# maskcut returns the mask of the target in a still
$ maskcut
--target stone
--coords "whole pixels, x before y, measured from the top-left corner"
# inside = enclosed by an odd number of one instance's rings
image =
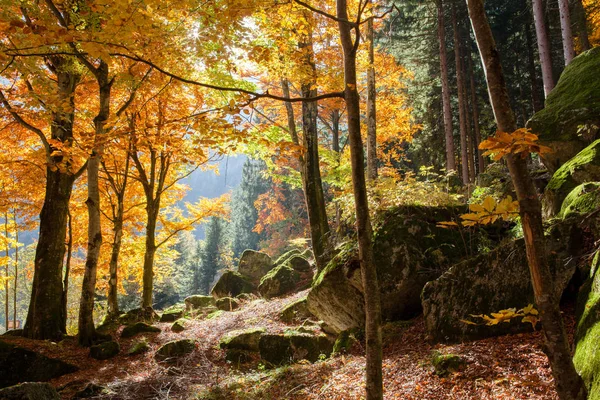
[[[145,309],[139,308],[133,309],[118,316],[118,323],[127,325],[136,323],[137,322],[153,322],[159,320],[159,315],[150,307]]]
[[[60,400],[60,396],[56,391],[53,386],[47,383],[27,382],[5,388],[0,390],[0,399],[5,400]]]
[[[333,349],[333,354],[345,353],[349,351],[353,345],[357,342],[356,336],[358,329],[354,328],[340,332],[334,344]]]
[[[141,340],[140,340],[133,343],[127,352],[128,355],[136,355],[145,353],[150,350],[150,347],[148,343],[145,339]]]
[[[87,384],[81,389],[77,392],[73,398],[74,399],[94,398],[99,396],[108,394],[108,390],[104,387],[91,382]]]
[[[306,296],[287,305],[281,310],[279,314],[279,318],[282,322],[289,323],[305,320],[313,316],[308,309],[307,301]]]
[[[573,157],[598,137],[600,126],[600,82],[597,77],[600,66],[600,48],[595,48],[582,54],[574,59],[564,70],[557,84],[545,101],[545,108],[534,115],[527,125],[535,133],[539,135],[540,143],[549,147],[554,151],[542,155],[542,161],[551,173],[557,171],[559,167]]]
[[[238,272],[249,280],[255,284],[257,284],[263,276],[269,272],[273,266],[273,262],[270,256],[265,253],[252,250],[245,250],[242,254],[238,266]]]
[[[291,268],[298,272],[307,272],[311,270],[312,268],[309,262],[303,257],[298,255],[293,255],[295,256],[290,257],[286,262]]]
[[[225,298],[218,299],[216,302],[216,306],[219,310],[226,311],[232,311],[238,308],[239,308],[239,302],[237,299],[229,297],[225,297]]]
[[[454,354],[443,354],[438,351],[432,351],[431,362],[435,372],[439,376],[445,376],[451,373],[457,372],[466,366],[466,362],[461,356]]]
[[[108,341],[110,342],[105,342],[90,347],[90,356],[95,359],[102,360],[106,360],[111,358],[115,356],[119,353],[120,349],[119,344],[115,341]]]
[[[189,339],[178,340],[169,342],[163,345],[156,351],[155,356],[156,361],[167,361],[175,359],[187,355],[191,353],[195,350],[196,345],[194,340]]]
[[[266,328],[250,328],[250,329],[230,331],[220,339],[219,345],[221,349],[227,350],[232,349],[250,351],[259,351],[259,341],[261,336],[266,333]]]
[[[186,328],[187,320],[183,319],[180,319],[176,321],[171,325],[171,331],[177,333],[184,331]]]
[[[234,298],[241,301],[251,301],[255,299],[257,297],[251,293],[241,293]]]
[[[231,297],[235,297],[243,293],[251,293],[255,291],[255,286],[247,279],[238,272],[229,270],[224,272],[211,290],[211,295],[216,298]]]
[[[185,312],[186,306],[185,304],[176,304],[164,310],[160,318],[159,322],[173,322],[183,317]]]
[[[298,249],[294,248],[294,249],[288,251],[284,253],[280,256],[277,259],[274,263],[274,267],[280,266],[286,262],[292,257],[296,255],[300,255],[301,251]]]
[[[559,217],[564,218],[568,217],[575,213],[585,214],[593,212],[600,209],[600,182],[589,182],[580,185],[573,189],[565,199],[562,204],[560,214],[559,212]]]
[[[127,338],[132,337],[140,333],[156,333],[161,332],[161,329],[143,322],[139,322],[132,325],[129,325],[124,328],[121,334],[121,338]]]
[[[184,299],[186,310],[188,311],[197,310],[209,307],[215,307],[215,298],[211,296],[197,295],[193,295],[188,297]]]
[[[261,359],[274,366],[288,364],[302,360],[307,360],[311,362],[315,362],[324,357],[329,357],[333,349],[333,341],[324,335],[313,335],[302,333],[288,333],[286,334],[265,334],[260,337],[259,344],[259,348]]]
[[[50,358],[30,350],[22,348],[0,340],[0,388],[11,386],[24,382],[43,382],[77,371],[77,367],[59,360]]]
[[[285,263],[273,269],[261,279],[258,289],[259,292],[263,297],[268,299],[293,292],[300,280],[300,274],[296,271],[287,263]]]
[[[558,214],[566,197],[578,186],[584,183],[600,181],[600,139],[591,144],[561,166],[553,175],[545,189],[542,201],[544,214],[546,218],[552,217]]]

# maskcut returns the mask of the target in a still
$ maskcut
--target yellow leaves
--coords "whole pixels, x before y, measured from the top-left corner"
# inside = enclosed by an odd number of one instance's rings
[[[473,325],[484,325],[491,326],[503,323],[509,323],[512,319],[522,317],[521,322],[526,323],[531,323],[534,329],[539,320],[538,316],[539,312],[534,308],[533,304],[529,304],[529,305],[517,311],[516,308],[512,308],[501,310],[497,312],[493,312],[489,315],[481,314],[478,315],[470,314],[471,317],[483,320],[480,324],[469,320],[460,319],[460,321],[466,324]]]
[[[517,216],[518,214],[519,206],[518,201],[513,201],[512,197],[508,196],[498,203],[491,197],[487,196],[482,204],[472,204],[469,206],[471,213],[461,215],[461,219],[463,219],[462,225],[467,226],[473,226],[479,224],[484,225],[493,223],[500,219],[509,220]]]
[[[499,131],[493,136],[482,142],[478,148],[485,150],[484,155],[492,156],[493,160],[497,161],[509,154],[520,154],[523,158],[532,153],[536,153],[541,154],[548,153],[552,151],[549,147],[538,144],[538,136],[532,133],[530,129],[525,128],[521,128],[510,134]]]

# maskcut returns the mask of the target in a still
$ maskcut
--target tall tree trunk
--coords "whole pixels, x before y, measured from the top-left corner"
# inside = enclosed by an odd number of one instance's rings
[[[453,129],[448,72],[447,50],[446,46],[443,0],[437,0],[438,34],[442,91],[442,96],[444,120],[445,143],[446,155],[446,172],[456,171],[455,152],[453,138]]]
[[[73,240],[72,229],[72,218],[69,210],[67,214],[68,220],[68,234],[66,246],[66,259],[64,271],[63,283],[63,287],[61,299],[62,309],[62,317],[64,325],[66,326],[68,315],[68,296],[69,282],[70,270],[72,255]]]
[[[376,113],[376,83],[374,61],[374,34],[373,19],[369,19],[367,23],[368,58],[369,64],[367,71],[367,110],[366,114],[367,122],[367,180],[376,180],[378,173],[377,158]]]
[[[370,219],[364,167],[364,156],[360,120],[360,100],[357,88],[356,51],[360,38],[359,25],[352,25],[348,22],[347,4],[346,0],[337,0],[336,4],[339,30],[343,50],[345,98],[348,118],[348,132],[352,172],[352,177],[356,216],[356,224],[363,290],[365,303],[366,326],[366,400],[383,400],[382,365],[381,308],[377,273],[373,258],[373,234]],[[352,30],[355,34],[353,41]]]
[[[24,335],[29,338],[40,339],[60,340],[66,332],[65,321],[62,317],[62,268],[65,249],[64,245],[68,208],[73,184],[76,176],[70,171],[59,169],[55,166],[64,161],[62,156],[55,155],[46,169],[46,182],[45,195],[40,217],[38,243],[34,260],[34,273],[31,297],[26,323],[24,327]],[[73,95],[80,76],[74,74],[65,64],[63,59],[52,61],[57,71],[58,97],[60,102],[63,106],[60,110],[53,112],[51,128],[51,135],[53,139],[58,140],[66,145],[70,145],[73,139],[74,103]]]
[[[118,296],[118,265],[123,233],[123,197],[118,194],[117,205],[117,212],[115,220],[113,224],[113,240],[111,252],[111,256],[109,266],[109,280],[107,301],[108,311],[108,315],[112,317],[119,315]]]
[[[527,57],[528,69],[530,78],[530,82],[532,97],[532,103],[534,111],[537,112],[544,108],[544,104],[543,100],[540,95],[540,89],[538,85],[538,77],[535,64],[533,43],[531,30],[532,26],[530,22],[524,25],[525,36],[526,38],[527,53]]]
[[[332,138],[332,150],[336,153],[337,157],[337,162],[336,166],[339,167],[340,161],[340,151],[341,153],[340,144],[340,109],[336,109],[331,112]],[[335,224],[336,230],[340,228],[341,222],[341,209],[339,203],[335,201]]]
[[[478,174],[482,173],[485,169],[485,161],[481,151],[479,149],[479,145],[481,142],[481,131],[479,123],[479,111],[476,90],[476,84],[472,58],[472,53],[469,49],[467,58],[468,66],[468,73],[470,77],[470,89],[472,108],[472,115],[474,130],[475,150],[477,157],[477,164]]]
[[[461,145],[461,173],[463,184],[468,186],[469,182],[469,172],[468,151],[467,130],[466,107],[465,103],[466,97],[464,91],[465,86],[464,81],[461,53],[461,38],[457,18],[455,5],[452,2],[452,22],[454,37],[454,46],[456,70],[459,112],[460,139]]]
[[[469,87],[470,81],[465,77],[469,76],[469,71],[468,69],[470,62],[465,60],[467,54],[470,59],[470,47],[468,37],[462,28],[459,32],[462,36],[465,35],[463,44],[465,45],[461,48],[461,62],[463,69],[463,75],[465,78],[463,81],[464,84],[463,91],[465,112],[466,132],[468,147],[468,160],[469,182],[474,182],[476,174],[475,165],[474,132],[473,134],[474,129],[471,124],[475,122],[470,117],[472,114],[472,107],[469,92]]]
[[[587,20],[585,7],[583,5],[582,0],[574,0],[574,20],[576,21],[578,33],[579,43],[582,52],[591,49],[591,44],[589,40],[587,25]]]
[[[8,331],[9,319],[9,258],[9,242],[8,219],[8,214],[9,213],[5,212],[4,219],[5,219],[4,226],[6,244],[5,251],[6,262],[5,267],[5,280],[4,284],[5,294],[5,331]]]
[[[572,31],[571,26],[571,19],[569,7],[569,0],[558,0],[560,15],[561,28],[563,48],[565,66],[569,64],[575,56],[574,44]]]
[[[16,210],[13,210],[13,217],[15,229],[15,256],[14,273],[13,296],[13,326],[16,330],[17,326],[17,300],[18,280],[18,276],[19,268],[18,264],[19,260],[19,231],[18,227],[17,222]]]
[[[540,61],[542,73],[544,92],[546,98],[553,89],[555,85],[552,69],[551,50],[549,36],[544,13],[543,0],[532,0],[533,6],[533,10]]]
[[[153,280],[154,276],[153,269],[156,250],[156,226],[158,215],[158,208],[152,200],[148,200],[147,211],[147,217],[144,260],[143,269],[143,283],[142,308],[149,311],[153,306]]]
[[[509,170],[517,195],[525,240],[527,256],[535,299],[540,315],[545,337],[546,351],[549,358],[559,397],[564,400],[571,399],[586,399],[585,387],[573,366],[566,333],[563,325],[559,307],[559,299],[555,297],[553,279],[547,262],[544,233],[541,214],[541,207],[535,187],[527,169],[526,158],[511,154],[506,157]],[[485,12],[482,0],[467,0],[470,17],[482,59],[486,69],[486,75],[491,103],[499,130],[505,132],[514,132],[517,128],[514,115],[511,107],[498,52]]]

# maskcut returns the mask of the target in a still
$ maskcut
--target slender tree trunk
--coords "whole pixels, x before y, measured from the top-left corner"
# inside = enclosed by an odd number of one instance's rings
[[[146,228],[145,249],[143,271],[143,283],[142,306],[143,309],[148,310],[153,307],[153,280],[154,276],[153,269],[156,250],[156,226],[158,214],[158,206],[157,208],[150,199],[147,206],[147,221]]]
[[[470,77],[470,89],[472,108],[472,116],[474,129],[475,151],[477,156],[477,160],[478,174],[482,173],[485,169],[485,161],[481,151],[479,150],[479,146],[481,142],[481,130],[479,124],[479,111],[476,90],[476,84],[472,58],[472,53],[470,50],[467,57],[468,65],[468,73]]]
[[[530,81],[532,97],[532,103],[534,111],[537,112],[544,108],[544,104],[543,100],[540,95],[540,89],[538,83],[538,77],[535,64],[534,51],[533,44],[531,28],[532,29],[531,23],[527,23],[524,27],[525,35],[526,38],[527,54],[528,72],[529,70]]]
[[[356,55],[357,44],[360,39],[359,25],[352,26],[348,21],[347,4],[346,0],[337,0],[336,4],[339,30],[343,50],[344,62],[344,78],[345,96],[348,119],[348,132],[351,157],[352,176],[356,215],[356,227],[358,236],[359,258],[361,262],[361,273],[365,304],[366,324],[366,400],[383,400],[382,367],[381,308],[377,273],[373,258],[373,234],[370,219],[364,167],[364,156],[360,122],[360,100],[357,88]],[[351,35],[354,30],[354,41]]]
[[[569,7],[569,0],[558,0],[560,15],[561,28],[563,47],[565,65],[569,64],[575,56],[574,44],[572,31],[571,26],[571,19]]]
[[[64,325],[66,326],[68,315],[68,296],[69,282],[70,270],[72,254],[73,238],[72,231],[72,220],[70,210],[67,214],[68,220],[68,236],[66,246],[66,252],[67,250],[66,258],[64,275],[62,287],[63,286],[61,299],[62,309],[62,317]]]
[[[6,211],[4,217],[5,221],[4,226],[6,244],[5,245],[5,254],[6,258],[5,271],[5,280],[4,284],[5,294],[5,331],[8,331],[9,319],[9,258],[9,244],[8,239],[9,241],[8,222],[8,214]]]
[[[18,264],[19,260],[19,231],[18,227],[17,222],[16,210],[13,210],[13,215],[15,230],[15,261],[14,268],[13,301],[13,326],[16,330],[17,326],[17,300],[18,280],[18,276],[19,268]]]
[[[562,400],[573,399],[582,400],[586,398],[585,388],[573,365],[569,348],[567,336],[563,325],[559,307],[559,299],[555,297],[553,281],[553,277],[548,267],[541,213],[541,207],[535,187],[527,169],[526,158],[510,154],[507,158],[507,163],[518,198],[528,261],[536,303],[539,310],[545,336],[546,348],[559,396]],[[514,115],[512,111],[498,52],[485,12],[482,0],[467,0],[470,17],[478,45],[486,70],[486,75],[491,103],[499,130],[505,132],[514,132],[517,128]]]
[[[374,33],[373,20],[369,19],[367,23],[367,39],[369,47],[368,56],[369,65],[367,71],[367,110],[366,114],[367,122],[367,180],[376,180],[378,173],[377,159],[376,112],[376,83],[374,61]]]
[[[340,109],[336,109],[331,112],[332,136],[332,149],[337,155],[337,165],[339,168],[340,160],[340,151],[341,153],[340,144]],[[336,229],[339,229],[341,222],[341,209],[339,203],[335,201],[335,223]]]
[[[118,296],[118,264],[121,246],[122,245],[123,227],[123,203],[122,198],[119,198],[117,206],[118,210],[113,226],[114,235],[109,266],[109,280],[107,301],[108,309],[108,314],[110,317],[119,315]]]
[[[575,15],[574,18],[576,22],[578,31],[579,44],[582,52],[591,49],[591,44],[589,40],[587,25],[587,20],[585,7],[583,5],[582,0],[574,0],[574,11]]]
[[[540,61],[541,66],[545,97],[547,97],[553,89],[555,85],[552,69],[551,50],[548,31],[546,23],[543,4],[543,0],[532,0],[533,6],[533,10]]]
[[[474,135],[471,123],[475,122],[468,116],[472,115],[472,107],[469,94],[469,87],[470,81],[465,77],[469,76],[469,69],[468,71],[469,62],[465,60],[469,47],[468,39],[465,37],[464,45],[461,49],[461,62],[463,69],[463,75],[465,78],[463,81],[464,84],[463,91],[465,112],[466,132],[468,147],[468,160],[469,182],[474,182],[476,174],[475,167],[475,162]],[[460,30],[461,37],[465,33],[464,30]]]
[[[452,23],[454,35],[454,46],[457,84],[459,113],[460,138],[461,146],[461,173],[463,184],[468,186],[469,182],[469,171],[468,152],[467,129],[466,108],[465,101],[466,97],[464,91],[465,86],[464,81],[461,53],[461,40],[457,18],[455,5],[452,2]]]
[[[445,145],[446,153],[446,172],[456,171],[455,153],[453,136],[452,112],[451,108],[448,69],[447,52],[445,36],[445,26],[444,19],[443,0],[437,0],[438,31],[438,35],[440,59],[440,65],[442,89],[442,96],[444,119]]]

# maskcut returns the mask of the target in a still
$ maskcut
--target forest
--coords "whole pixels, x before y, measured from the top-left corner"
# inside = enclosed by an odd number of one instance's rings
[[[0,399],[126,399],[271,400],[282,399],[521,399],[600,400],[600,0],[0,0]]]

